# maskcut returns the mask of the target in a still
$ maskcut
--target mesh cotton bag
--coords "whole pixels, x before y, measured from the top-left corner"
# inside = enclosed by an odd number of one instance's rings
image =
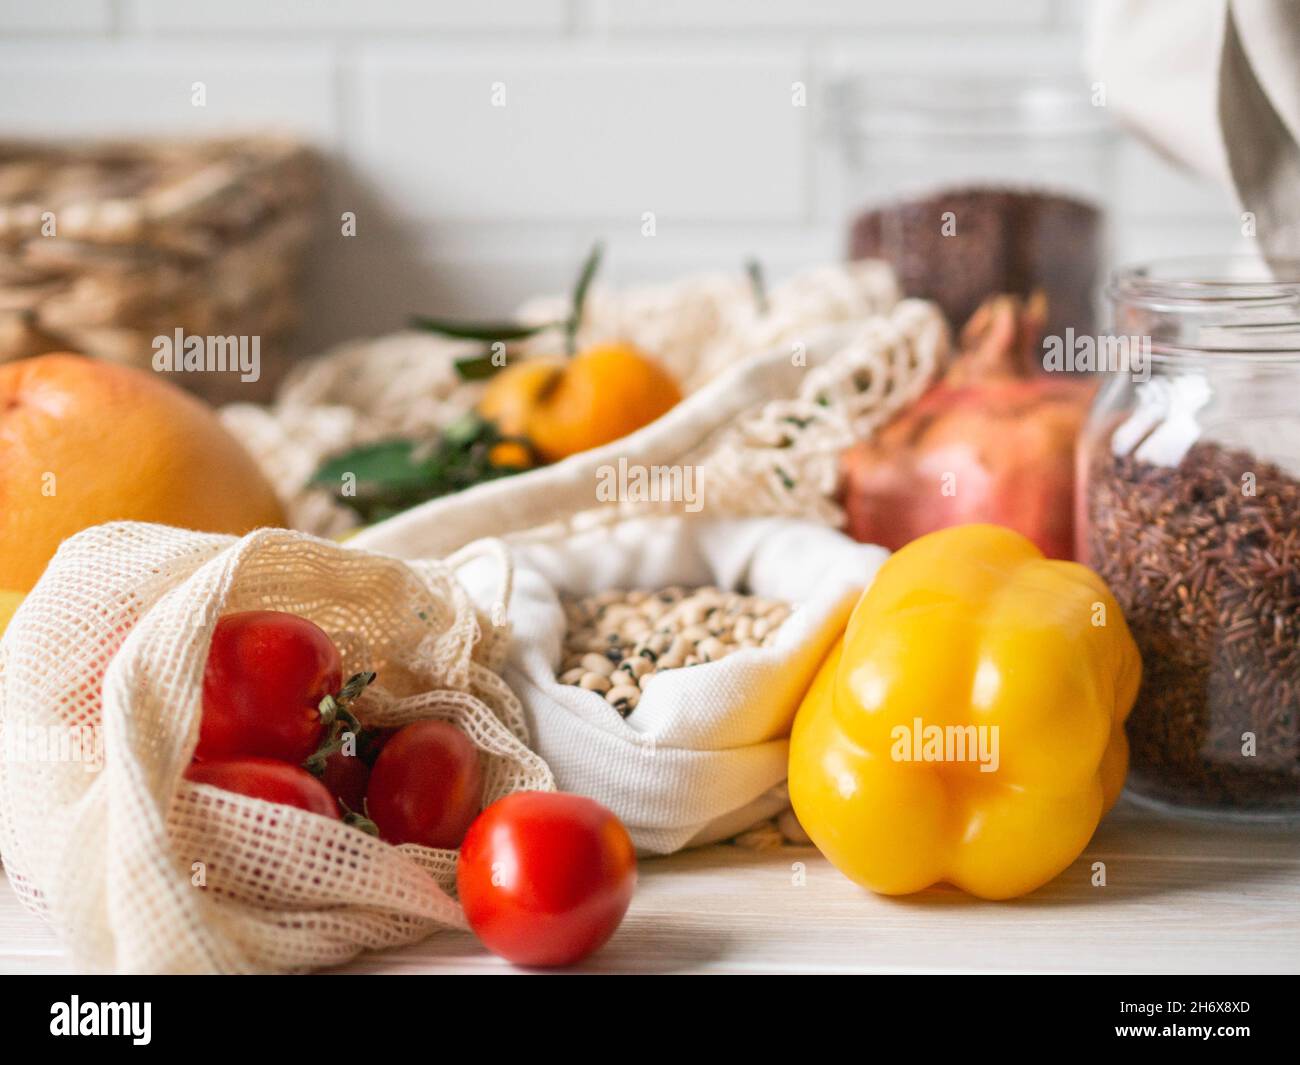
[[[551,771],[529,748],[521,707],[497,672],[505,652],[506,634],[476,607],[454,572],[466,557],[439,562],[403,562],[285,530],[261,530],[240,539],[120,522],[91,529],[67,541],[14,618],[0,648],[0,849],[11,883],[25,904],[48,919],[85,967],[123,971],[280,972],[341,962],[361,951],[413,942],[440,928],[465,926],[452,895],[455,854],[411,845],[390,846],[340,822],[186,781],[181,777],[196,744],[206,652],[220,614],[252,608],[292,611],[318,623],[340,645],[346,673],[375,668],[379,677],[355,708],[366,724],[397,725],[432,716],[455,722],[485,754],[485,803],[516,789],[553,789]],[[102,741],[102,766],[56,754],[56,743],[92,735]],[[499,619],[509,595],[509,563],[504,558],[494,605]]]
[[[541,538],[565,535],[571,528],[655,512],[684,512],[683,500],[602,502],[596,492],[604,472],[623,464],[648,469],[689,466],[697,469],[703,513],[720,517],[781,515],[837,524],[844,518],[834,500],[843,449],[872,432],[923,393],[947,354],[947,331],[941,313],[929,302],[906,299],[886,315],[873,316],[855,324],[821,328],[797,344],[799,358],[780,347],[751,356],[689,396],[662,417],[627,436],[516,476],[493,479],[419,505],[357,533],[354,544],[406,557],[439,557],[482,537]]]
[[[795,707],[856,601],[888,554],[883,548],[855,543],[844,535],[814,523],[787,519],[694,520],[677,516],[638,519],[582,531],[556,542],[514,545],[515,585],[510,608],[513,637],[505,676],[523,702],[534,747],[552,768],[559,788],[593,797],[619,815],[641,852],[664,853],[733,836],[784,808],[789,730]],[[638,705],[625,720],[601,695],[556,680],[566,622],[560,597],[588,595],[610,589],[659,589],[673,585],[716,585],[790,603],[795,607],[769,647],[742,650],[718,661],[660,672],[647,686]],[[465,585],[486,599],[491,593],[490,574],[477,562],[464,570]]]

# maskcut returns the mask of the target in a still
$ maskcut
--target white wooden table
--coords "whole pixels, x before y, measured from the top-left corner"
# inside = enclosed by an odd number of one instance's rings
[[[1083,856],[1056,881],[1025,899],[1003,903],[982,902],[942,888],[901,900],[876,897],[852,885],[809,848],[755,852],[724,845],[642,863],[639,892],[618,935],[583,967],[598,972],[1089,971],[1131,972],[1300,972],[1300,829],[1226,827],[1166,819],[1122,804],[1103,825]],[[363,957],[340,971],[361,973],[476,972],[511,970],[509,965],[487,954],[467,934],[440,934],[407,949]],[[0,973],[54,973],[70,971],[67,956],[51,933],[20,906],[6,882],[0,885]],[[1107,885],[1094,888],[1092,864],[1105,862]]]

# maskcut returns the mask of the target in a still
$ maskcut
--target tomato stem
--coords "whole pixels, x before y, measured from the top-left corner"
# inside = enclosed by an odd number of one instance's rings
[[[352,675],[337,693],[326,695],[318,705],[322,722],[327,725],[332,724],[336,718],[343,718],[353,725],[359,727],[359,723],[347,708],[378,675],[373,671],[363,671]]]
[[[363,729],[360,720],[350,711],[350,705],[378,675],[373,671],[363,671],[350,676],[338,692],[326,695],[318,705],[321,721],[327,727],[325,738],[317,750],[302,763],[305,769],[317,776],[322,774],[328,757],[342,748],[345,736],[350,733],[359,741]]]
[[[350,734],[355,737],[359,734],[346,727],[341,722],[336,722],[320,747],[302,763],[304,769],[319,777],[324,773],[326,762],[330,756],[341,750],[344,745],[346,736]]]
[[[369,818],[366,813],[359,813],[351,810],[342,799],[336,800],[344,813],[342,820],[348,825],[376,838],[380,835],[378,828],[374,821]]]

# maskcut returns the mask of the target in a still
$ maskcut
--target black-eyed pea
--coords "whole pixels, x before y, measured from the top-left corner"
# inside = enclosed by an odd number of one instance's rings
[[[657,671],[719,660],[742,648],[770,645],[778,627],[791,611],[787,604],[714,588],[684,589],[676,586],[658,591],[607,592],[564,605],[568,628],[562,677],[581,684],[588,675],[606,678],[605,694],[620,688],[642,690]],[[616,701],[623,713],[630,709],[622,692]]]
[[[727,654],[727,649],[721,640],[716,637],[712,637],[701,641],[697,649],[701,657],[706,661],[715,661]]]
[[[611,688],[606,694],[606,700],[612,703],[617,703],[621,701],[628,701],[634,703],[639,699],[640,693],[639,687],[621,684]]]
[[[698,626],[706,619],[708,612],[708,605],[696,601],[692,601],[685,604],[679,609],[678,617],[687,626]]]
[[[624,621],[620,627],[620,635],[630,640],[639,638],[650,630],[649,622],[643,618],[635,617]]]
[[[614,665],[608,657],[603,654],[589,653],[582,656],[581,665],[585,671],[607,677],[613,672]]]

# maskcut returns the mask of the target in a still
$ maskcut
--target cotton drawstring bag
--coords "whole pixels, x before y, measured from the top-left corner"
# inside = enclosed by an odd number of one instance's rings
[[[504,676],[523,702],[533,746],[554,772],[558,788],[592,797],[620,816],[640,852],[661,854],[730,837],[784,809],[789,727],[798,702],[859,596],[889,553],[814,523],[785,519],[695,520],[676,516],[640,519],[593,528],[556,542],[514,545],[515,583],[509,614],[514,635]],[[566,623],[561,596],[585,596],[611,589],[660,589],[670,586],[716,585],[790,603],[795,607],[770,647],[742,649],[720,660],[655,674],[626,720],[599,694],[556,680]],[[492,593],[491,574],[476,562],[463,571],[464,582],[484,603]]]
[[[520,705],[499,675],[507,640],[502,621],[510,584],[508,560],[489,542],[448,560],[403,562],[286,530],[260,530],[240,539],[135,523],[116,523],[90,529],[65,543],[11,622],[0,647],[0,849],[9,879],[23,903],[49,921],[71,949],[78,967],[129,972],[282,972],[341,963],[359,952],[411,943],[440,928],[465,927],[452,894],[455,853],[411,845],[391,846],[341,822],[183,780],[197,738],[206,652],[219,616],[246,608],[290,611],[315,621],[339,644],[346,674],[373,668],[379,676],[354,707],[365,725],[391,726],[437,717],[459,725],[484,754],[486,804],[515,789],[553,789],[550,769],[531,751]],[[487,553],[494,559],[476,567],[481,611],[457,579],[456,567]]]

